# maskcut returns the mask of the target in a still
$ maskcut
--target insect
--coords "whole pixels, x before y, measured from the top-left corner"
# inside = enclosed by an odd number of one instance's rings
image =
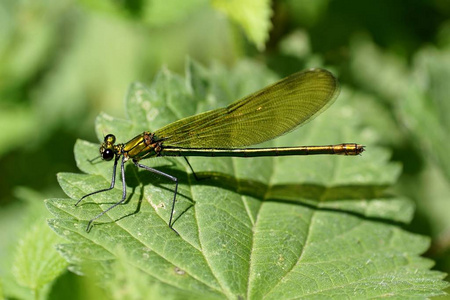
[[[116,137],[112,134],[106,135],[99,149],[101,158],[107,161],[114,160],[113,173],[110,187],[87,194],[76,202],[75,207],[86,197],[113,189],[115,185],[117,164],[121,158],[120,164],[122,180],[122,196],[121,200],[109,207],[89,221],[85,231],[89,231],[93,222],[110,210],[124,202],[126,198],[126,185],[124,163],[130,160],[138,167],[165,177],[173,181],[175,185],[170,216],[168,226],[176,232],[172,225],[178,187],[178,179],[171,175],[145,165],[141,164],[139,160],[162,156],[180,156],[184,158],[195,175],[186,157],[191,156],[216,157],[248,157],[327,154],[358,155],[364,151],[364,146],[355,143],[321,146],[304,146],[269,148],[245,148],[280,136],[311,120],[335,101],[339,92],[338,80],[329,71],[322,69],[310,69],[302,72],[295,73],[226,107],[213,110],[179,120],[164,127],[154,132],[144,132],[125,143],[116,143]]]

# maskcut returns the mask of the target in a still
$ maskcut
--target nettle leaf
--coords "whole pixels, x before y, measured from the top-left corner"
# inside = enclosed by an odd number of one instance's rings
[[[16,279],[20,285],[27,287],[34,293],[38,293],[46,284],[50,283],[62,273],[67,268],[67,263],[57,253],[54,248],[54,244],[62,240],[56,235],[43,223],[35,223],[27,233],[20,241],[15,254],[13,271]]]
[[[109,211],[96,222],[90,233],[84,231],[89,220],[121,199],[122,185],[119,177],[113,190],[87,197],[78,208],[73,205],[83,195],[110,186],[112,162],[88,162],[98,155],[98,144],[78,140],[75,146],[75,155],[78,166],[85,174],[62,173],[57,176],[61,186],[71,199],[51,199],[46,204],[56,218],[49,221],[50,226],[70,242],[59,246],[59,250],[76,271],[97,270],[108,289],[139,290],[122,287],[135,280],[120,280],[111,285],[116,263],[120,260],[121,272],[130,272],[129,278],[146,278],[148,289],[139,291],[148,297],[155,291],[160,295],[167,293],[181,297],[268,299],[306,297],[339,297],[429,296],[438,295],[444,286],[442,273],[430,271],[433,262],[420,256],[429,246],[428,238],[405,231],[401,226],[412,219],[414,208],[409,200],[386,193],[385,188],[394,184],[400,172],[400,166],[389,162],[389,154],[386,150],[369,145],[363,155],[354,157],[338,156],[251,158],[189,158],[197,175],[206,178],[197,182],[182,158],[155,158],[141,162],[177,177],[180,182],[176,205],[174,226],[179,235],[168,227],[174,185],[171,181],[128,164],[126,170],[127,202]],[[164,69],[149,88],[137,82],[131,86],[126,99],[127,120],[121,120],[102,114],[97,119],[96,128],[100,141],[106,133],[114,133],[119,141],[125,142],[145,130],[154,130],[176,120],[208,109],[220,107],[273,81],[273,76],[259,66],[251,63],[242,63],[231,72],[217,67],[209,71],[189,62],[185,79]],[[308,125],[267,144],[281,146],[325,144],[366,141],[364,134],[357,130],[359,116],[347,99],[339,99],[333,106]]]

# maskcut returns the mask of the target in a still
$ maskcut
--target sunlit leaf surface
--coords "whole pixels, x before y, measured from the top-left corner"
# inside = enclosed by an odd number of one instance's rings
[[[51,227],[70,242],[57,247],[77,272],[83,272],[86,264],[94,264],[97,269],[109,273],[117,259],[129,266],[131,277],[137,268],[149,282],[158,284],[158,292],[166,290],[176,294],[208,298],[281,299],[301,297],[343,297],[360,298],[394,296],[430,296],[440,294],[443,274],[429,270],[434,262],[419,256],[428,248],[429,239],[406,231],[400,227],[411,220],[414,208],[409,200],[386,193],[385,188],[395,183],[401,167],[388,162],[389,152],[366,143],[367,151],[361,156],[351,157],[340,156],[255,158],[193,158],[189,160],[197,174],[207,178],[197,182],[182,158],[154,158],[143,163],[179,178],[180,184],[176,207],[174,228],[178,231],[178,235],[168,227],[173,189],[173,183],[129,164],[126,168],[128,201],[99,218],[89,234],[85,230],[88,221],[120,199],[122,192],[119,177],[115,189],[89,197],[78,208],[73,205],[82,195],[110,186],[112,162],[88,162],[98,155],[98,144],[78,140],[75,149],[76,163],[85,174],[58,174],[59,183],[70,199],[51,199],[46,204],[55,217],[49,221]],[[114,133],[119,142],[125,142],[145,130],[154,130],[183,117],[225,105],[273,81],[274,77],[252,65],[242,65],[232,72],[217,69],[206,71],[193,64],[187,65],[186,79],[163,70],[148,89],[139,82],[131,85],[126,102],[128,120],[121,120],[102,114],[97,119],[96,128],[100,141],[106,133]],[[311,123],[268,144],[280,146],[331,144],[343,142],[366,142],[358,127],[358,115],[348,101],[338,99],[334,105]]]

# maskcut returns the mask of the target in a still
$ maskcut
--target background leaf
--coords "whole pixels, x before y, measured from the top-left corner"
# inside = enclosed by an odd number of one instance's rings
[[[37,199],[42,199],[42,195],[28,188],[20,187],[15,190],[16,195],[26,203],[25,208],[19,206],[11,207],[7,210],[3,210],[0,219],[4,225],[9,226],[10,230],[2,232],[0,248],[1,258],[0,262],[1,268],[5,270],[10,269],[11,273],[2,274],[2,284],[7,292],[8,297],[14,297],[18,299],[46,299],[48,296],[56,278],[65,273],[68,264],[58,253],[55,248],[55,244],[64,241],[54,233],[46,224],[45,219],[50,216],[49,212],[45,208]],[[14,210],[19,210],[21,216],[18,218]],[[11,242],[15,239],[19,240],[17,243]]]
[[[267,0],[242,0],[238,1],[234,0],[213,0],[212,5],[219,10],[225,13],[231,19],[242,27],[251,42],[255,44],[259,50],[264,50],[266,41],[267,41],[271,27],[270,19],[272,15],[271,3]]]
[[[14,273],[18,282],[22,285],[27,287],[38,295],[40,289],[42,289],[46,284],[50,283],[62,273],[66,270],[67,263],[57,252],[53,245],[61,241],[59,237],[53,234],[44,223],[38,223],[33,227],[21,241],[17,249],[14,265]]]
[[[50,226],[70,242],[57,248],[77,272],[89,272],[94,269],[111,275],[116,263],[128,265],[164,290],[179,295],[188,293],[192,297],[199,295],[208,298],[268,298],[275,299],[308,296],[332,297],[338,295],[351,297],[410,296],[427,297],[440,294],[444,286],[441,273],[429,270],[434,263],[419,256],[429,247],[429,239],[406,231],[399,226],[412,220],[413,206],[409,200],[387,193],[385,189],[396,182],[400,169],[398,165],[387,162],[389,155],[385,150],[366,144],[368,151],[357,157],[284,157],[249,159],[229,158],[191,158],[190,162],[198,175],[211,177],[197,183],[185,163],[177,158],[155,158],[144,163],[179,178],[180,182],[174,225],[180,236],[167,227],[174,185],[166,179],[136,168],[130,164],[126,167],[128,199],[126,204],[113,209],[97,220],[90,233],[85,232],[86,222],[121,198],[121,182],[110,192],[97,194],[85,200],[80,207],[73,207],[74,202],[85,194],[108,186],[111,179],[111,163],[89,163],[88,159],[98,156],[98,145],[78,140],[75,150],[77,164],[86,174],[62,173],[57,177],[61,186],[72,199],[51,199],[46,205],[56,218],[49,221]],[[163,69],[149,89],[138,83],[130,87],[126,103],[128,120],[118,120],[103,114],[98,117],[95,128],[100,139],[107,133],[114,133],[119,141],[126,141],[145,129],[153,130],[188,115],[226,104],[267,84],[274,77],[255,64],[245,63],[230,72],[218,67],[209,72],[193,63],[188,63],[185,79]],[[370,142],[356,126],[361,122],[350,97],[345,97],[311,123],[300,129],[267,144],[278,145],[326,144],[344,142]],[[228,80],[247,76],[245,81]]]

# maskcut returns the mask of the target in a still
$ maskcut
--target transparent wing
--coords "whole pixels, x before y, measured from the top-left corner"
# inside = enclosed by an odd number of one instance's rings
[[[306,71],[295,73],[224,108],[213,110],[186,118],[170,124],[155,132],[156,140],[164,140],[163,146],[169,146],[189,148],[231,148],[248,146],[261,143],[279,136],[309,121],[334,102],[339,92],[339,86],[337,80],[329,71],[322,69],[311,69]]]

